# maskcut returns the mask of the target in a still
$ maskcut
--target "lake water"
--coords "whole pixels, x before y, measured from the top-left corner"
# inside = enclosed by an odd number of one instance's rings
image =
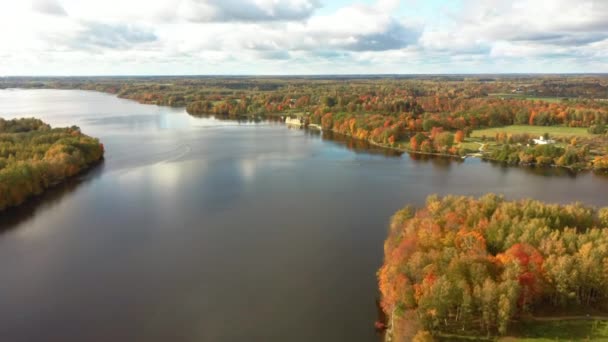
[[[0,341],[374,341],[377,291],[375,272],[382,262],[383,245],[390,216],[405,204],[421,205],[428,194],[464,194],[503,193],[509,198],[531,197],[552,202],[580,201],[595,205],[608,205],[608,178],[587,173],[574,176],[565,172],[502,167],[472,159],[460,163],[440,159],[416,160],[347,139],[289,129],[278,123],[242,123],[189,116],[184,110],[145,105],[95,92],[54,90],[0,90],[0,117],[36,116],[56,126],[79,125],[86,134],[99,137],[106,147],[106,161],[99,167],[0,217]]]

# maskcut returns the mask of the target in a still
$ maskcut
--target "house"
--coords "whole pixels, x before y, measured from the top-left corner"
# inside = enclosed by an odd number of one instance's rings
[[[288,125],[298,127],[305,127],[307,122],[306,121],[304,117],[286,117],[285,122]]]
[[[544,136],[540,136],[539,139],[533,139],[534,143],[538,145],[554,144],[555,142],[555,140],[549,139],[545,139],[545,137]]]

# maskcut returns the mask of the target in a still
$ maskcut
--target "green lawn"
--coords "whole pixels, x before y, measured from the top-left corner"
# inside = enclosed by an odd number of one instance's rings
[[[482,144],[480,143],[470,141],[467,141],[460,143],[458,146],[467,150],[473,151],[477,152]]]
[[[500,340],[506,342],[542,342],[565,341],[608,341],[608,321],[586,320],[566,320],[564,321],[545,321],[541,322],[535,321],[525,322],[518,324],[517,331],[513,333],[512,337],[507,337]]]
[[[497,127],[472,131],[471,137],[479,138],[485,135],[487,138],[494,137],[496,133],[501,132],[516,134],[521,134],[526,133],[539,136],[548,133],[552,136],[590,136],[586,128],[558,126],[541,126],[519,125],[509,125],[511,126]]]

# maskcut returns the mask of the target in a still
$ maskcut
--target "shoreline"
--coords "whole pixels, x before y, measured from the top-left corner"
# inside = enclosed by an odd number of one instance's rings
[[[548,168],[561,168],[576,174],[580,173],[591,172],[599,174],[606,174],[588,167],[584,168],[580,168],[569,166],[553,164],[544,166],[538,166],[535,163],[527,164],[522,163],[518,164],[511,164],[488,157],[484,150],[474,154],[470,153],[463,156],[457,155],[438,153],[417,151],[386,145],[370,140],[359,139],[350,135],[334,131],[335,130],[328,130],[334,134],[338,134],[353,139],[370,143],[371,145],[396,151],[404,153],[426,156],[438,157],[448,159],[459,159],[463,160],[467,158],[474,158],[508,167],[520,167],[518,168],[526,167],[539,169]],[[321,131],[327,131],[326,129]]]
[[[97,169],[105,162],[105,150],[99,159],[98,159],[86,164],[83,168],[79,169],[75,174],[68,176],[58,181],[51,183],[43,189],[38,193],[32,193],[26,196],[26,198],[20,203],[13,205],[8,206],[4,208],[0,208],[0,217],[4,214],[9,213],[35,201],[43,197],[49,192],[77,179],[95,171]]]
[[[335,134],[337,134],[357,140],[367,142],[374,146],[392,150],[398,152],[426,156],[454,159],[478,158],[484,161],[487,161],[509,167],[523,167],[546,168],[562,168],[566,170],[577,174],[583,172],[591,172],[599,174],[604,174],[608,173],[594,170],[592,167],[578,168],[567,166],[553,164],[545,166],[537,167],[536,164],[511,164],[498,160],[487,157],[486,151],[480,151],[475,154],[468,154],[464,156],[440,153],[416,151],[409,149],[386,145],[375,142],[369,139],[360,139],[352,136],[332,130],[328,130]],[[89,91],[112,95],[118,98],[133,101],[140,104],[172,108],[183,108],[189,116],[204,116],[223,117],[215,114],[194,114],[187,111],[187,106],[175,106],[159,104],[155,101],[150,101],[122,96],[116,92],[92,89],[70,88],[61,88],[43,87],[41,88],[0,88],[1,89],[38,89],[61,90],[78,90]],[[266,118],[270,117],[279,118],[286,115],[286,113],[270,113],[262,116],[253,114],[249,115],[242,115],[239,117],[246,117],[254,120],[261,117]],[[327,131],[317,124],[315,130]],[[233,120],[238,120],[234,117],[224,116],[228,119]],[[300,127],[308,130],[308,125]]]

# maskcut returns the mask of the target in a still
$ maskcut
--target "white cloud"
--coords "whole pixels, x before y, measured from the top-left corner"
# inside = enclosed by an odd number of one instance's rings
[[[307,18],[319,7],[319,3],[315,0],[255,0],[251,1],[231,0],[190,0],[179,3],[178,16],[182,17],[195,22],[206,22],[217,21],[221,22],[232,21],[258,22],[261,21],[278,21],[301,20]]]
[[[175,22],[188,21],[205,23],[210,22],[254,22],[302,20],[311,16],[320,5],[317,0],[177,0],[103,0],[91,0],[87,1],[77,0],[63,0],[69,13],[92,20],[99,17],[114,20],[134,20],[164,22]]]
[[[45,14],[63,16],[67,15],[65,9],[55,0],[34,0],[32,4],[32,9],[37,12]]]

